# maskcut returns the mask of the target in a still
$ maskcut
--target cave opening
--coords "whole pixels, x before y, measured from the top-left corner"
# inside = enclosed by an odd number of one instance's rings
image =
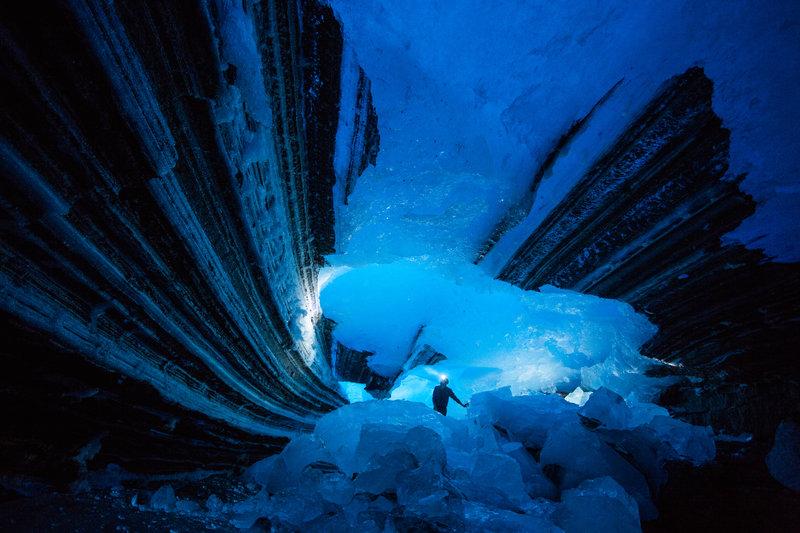
[[[796,134],[800,9],[792,3],[580,1],[567,5],[509,1],[202,0],[181,3],[54,0],[45,7],[4,4],[0,18],[0,73],[7,95],[1,108],[0,405],[6,426],[0,441],[0,522],[5,531],[192,529],[247,531],[547,531],[794,530],[800,485],[800,369],[796,356],[800,269]],[[452,401],[445,418],[432,409],[431,393],[444,374],[467,409]]]

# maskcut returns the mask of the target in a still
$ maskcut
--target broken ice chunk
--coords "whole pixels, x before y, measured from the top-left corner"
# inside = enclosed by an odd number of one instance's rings
[[[592,394],[593,393],[585,391],[579,386],[574,389],[574,391],[567,395],[564,399],[568,402],[572,403],[579,406],[583,406]]]
[[[541,448],[546,440],[548,429],[558,422],[577,420],[577,406],[568,402],[556,395],[534,394],[526,396],[512,397],[509,388],[477,394],[472,397],[470,410],[475,413],[476,419],[480,425],[491,425],[503,428],[512,438],[531,448]]]
[[[540,465],[535,460],[527,450],[519,442],[512,442],[504,445],[502,449],[519,464],[526,492],[531,498],[542,497],[554,500],[558,499],[558,489],[550,479],[545,476]]]
[[[366,470],[358,475],[355,481],[356,490],[378,495],[390,490],[395,490],[397,485],[397,476],[399,473],[413,469],[417,467],[417,462],[413,455],[405,451],[399,450],[395,450],[383,455],[375,456],[368,466]]]
[[[288,477],[287,482],[293,484],[297,482],[304,468],[310,464],[316,462],[322,462],[331,463],[333,460],[321,441],[313,435],[304,435],[293,438],[289,443],[282,451],[280,455],[285,464]]]
[[[206,507],[209,512],[213,514],[221,511],[223,507],[223,503],[221,499],[215,494],[211,494],[206,501]]]
[[[666,416],[657,416],[644,426],[654,431],[658,439],[668,446],[667,459],[673,459],[688,460],[697,465],[713,460],[716,452],[713,430],[707,426],[697,426]]]
[[[410,429],[406,435],[403,442],[409,451],[416,457],[419,464],[424,464],[431,465],[440,475],[446,462],[446,452],[440,435],[431,429],[424,426],[417,426]]]
[[[174,490],[169,483],[160,487],[153,495],[150,501],[150,506],[152,509],[169,511],[175,510],[176,498]]]
[[[587,419],[595,421],[601,425],[611,429],[625,429],[629,427],[632,417],[631,410],[625,402],[623,398],[605,387],[601,387],[591,395],[579,411],[579,415]]]
[[[373,457],[382,455],[392,450],[399,449],[405,449],[403,442],[406,436],[407,428],[386,424],[370,424],[366,423],[361,426],[360,438],[356,447],[353,462],[356,471],[360,472],[364,470]]]
[[[525,531],[547,533],[563,533],[563,530],[546,518],[541,516],[534,516],[497,508],[474,501],[464,501],[465,529],[469,532],[482,532],[487,531],[508,533]]]
[[[545,465],[558,465],[562,470],[557,483],[562,490],[573,488],[586,480],[604,476],[611,476],[619,483],[635,498],[639,505],[639,514],[644,520],[654,519],[659,515],[651,498],[650,489],[645,476],[614,450],[600,440],[596,434],[585,429],[579,422],[556,425],[549,433],[548,439],[540,454],[540,462]]]
[[[493,453],[477,452],[473,458],[470,474],[472,482],[479,487],[493,487],[500,490],[511,500],[517,502],[525,501],[527,499],[519,464],[512,458],[505,454],[499,453]]]
[[[776,432],[774,444],[766,458],[766,463],[770,473],[775,479],[784,485],[796,491],[800,491],[800,427],[792,422],[783,421],[779,426]]]
[[[561,504],[553,516],[557,524],[570,533],[594,533],[600,531],[605,531],[619,533],[637,533],[641,531],[637,502],[613,479],[608,476],[585,481],[576,488],[564,491]]]

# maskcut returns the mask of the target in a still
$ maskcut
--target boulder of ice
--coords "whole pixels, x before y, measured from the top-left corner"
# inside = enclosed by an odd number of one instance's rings
[[[383,455],[394,450],[408,451],[404,443],[408,429],[407,427],[387,424],[374,424],[365,421],[361,427],[361,431],[353,460],[354,470],[360,472],[366,469],[368,464],[373,461],[376,456]]]
[[[364,493],[354,494],[354,495],[350,502],[342,507],[344,517],[352,529],[354,529],[358,526],[360,518],[359,515],[368,509],[372,496]]]
[[[497,432],[492,424],[483,425],[476,423],[469,426],[469,432],[472,439],[468,451],[481,451],[489,453],[495,453],[500,452],[501,448]]]
[[[281,452],[280,456],[285,463],[287,475],[287,483],[292,484],[296,483],[307,465],[317,462],[329,463],[333,462],[333,458],[319,438],[313,435],[304,434],[293,438]]]
[[[254,483],[266,488],[270,492],[275,493],[293,486],[296,482],[296,478],[290,477],[284,458],[280,455],[273,455],[262,460],[248,467],[242,475],[242,480],[247,483]]]
[[[482,532],[513,533],[525,531],[547,533],[562,533],[563,530],[547,518],[542,516],[516,512],[508,510],[495,508],[476,501],[467,501],[464,505],[464,515],[465,531],[470,532]]]
[[[800,491],[800,427],[792,422],[784,421],[779,426],[776,432],[774,443],[766,458],[766,463],[771,476],[787,487],[796,491]]]
[[[205,506],[209,513],[215,514],[220,512],[223,508],[224,504],[220,498],[216,494],[211,494],[206,501]]]
[[[469,473],[471,468],[472,456],[471,452],[453,447],[447,447],[446,450],[447,462],[446,467],[447,475],[452,479],[464,480],[469,479]]]
[[[546,440],[548,431],[556,422],[577,421],[577,406],[568,402],[556,395],[535,394],[524,396],[512,396],[509,387],[496,391],[480,393],[473,396],[470,405],[470,415],[475,417],[480,425],[491,425],[503,428],[509,435],[511,439],[518,441],[531,448],[541,448]]]
[[[553,516],[557,524],[569,533],[587,533],[604,532],[627,533],[641,532],[640,520],[637,503],[614,479],[608,476],[585,481],[575,488],[563,492],[561,500],[561,504]]]
[[[514,502],[523,502],[526,498],[526,494],[519,464],[514,459],[503,453],[495,453],[477,452],[473,457],[470,473],[471,481],[479,487],[492,487],[499,490]]]
[[[350,530],[362,532],[383,532],[389,514],[395,508],[395,504],[382,496],[375,498],[374,496],[365,494],[358,494],[353,499],[344,509],[344,515],[349,525]]]
[[[558,490],[554,483],[544,474],[541,467],[524,447],[519,442],[511,442],[506,444],[502,448],[503,452],[514,459],[518,463],[522,477],[526,492],[532,498],[540,497],[555,500],[558,498]]]
[[[189,499],[180,499],[176,501],[175,510],[180,513],[187,514],[194,514],[198,512],[201,508],[200,504]]]
[[[666,416],[656,416],[643,427],[651,429],[660,441],[665,445],[662,449],[666,459],[691,461],[696,466],[712,460],[715,456],[716,452],[713,430],[707,426],[697,426]]]
[[[581,408],[578,412],[580,416],[593,421],[605,427],[613,429],[624,429],[629,427],[632,417],[631,409],[627,405],[622,397],[605,387],[602,387],[594,392]]]
[[[240,529],[247,529],[253,526],[260,518],[268,515],[271,511],[270,498],[266,490],[263,489],[252,497],[234,504],[231,508],[232,515],[231,522],[234,526]]]
[[[416,458],[419,464],[424,465],[429,465],[437,472],[441,474],[446,463],[446,452],[440,435],[428,427],[422,426],[415,426],[408,431],[403,440],[404,445]]]
[[[452,485],[446,482],[434,464],[422,464],[417,468],[398,474],[397,501],[405,516],[423,518],[434,523],[447,526],[455,530],[463,530],[463,510],[462,495],[453,489]],[[407,520],[403,520],[403,530],[414,526]]]
[[[413,506],[435,493],[444,490],[444,483],[442,475],[437,469],[435,465],[423,463],[416,468],[403,472],[399,473],[397,480],[397,499],[399,504],[405,506]]]
[[[331,472],[323,474],[320,473],[314,488],[322,498],[331,503],[340,506],[345,506],[351,502],[355,493],[354,482],[349,476],[340,472]],[[312,470],[315,473],[320,471]]]
[[[251,484],[255,483],[263,486],[267,484],[268,479],[273,469],[275,463],[279,456],[277,455],[272,455],[250,465],[241,475],[241,479],[244,483]]]
[[[667,478],[667,474],[664,468],[665,459],[661,452],[665,446],[649,428],[643,427],[637,427],[627,430],[620,430],[601,428],[597,428],[594,432],[600,440],[622,454],[627,461],[646,477],[652,493],[656,494]]]
[[[574,488],[586,480],[606,476],[612,477],[635,498],[639,506],[639,514],[644,520],[655,519],[659,514],[651,499],[650,488],[645,476],[613,449],[601,441],[596,434],[585,429],[580,423],[572,422],[559,424],[550,431],[546,442],[541,452],[540,460],[543,465],[556,465],[561,468],[562,475],[558,485],[563,490]]]
[[[418,426],[424,426],[436,432],[445,444],[463,442],[469,439],[466,426],[457,421],[442,416],[426,405],[414,402],[385,400],[369,402],[362,402],[346,405],[324,416],[318,421],[313,434],[318,437],[332,457],[334,462],[344,472],[349,475],[359,471],[362,462],[357,454],[364,424],[383,425],[385,429],[394,425],[398,434]]]
[[[636,427],[641,426],[650,422],[657,416],[670,416],[669,411],[665,408],[652,403],[639,401],[636,394],[630,394],[625,398],[626,404],[631,408],[631,414],[630,427]]]
[[[150,508],[158,510],[173,511],[177,502],[174,490],[171,485],[167,484],[160,487],[153,495],[149,504]]]
[[[292,526],[289,530],[294,529],[309,530],[303,525],[325,515],[329,511],[335,513],[335,506],[321,498],[314,492],[294,491],[290,492],[286,491],[275,495],[270,499],[269,514],[270,519],[274,519]]]
[[[375,455],[366,467],[363,472],[359,473],[355,480],[355,486],[356,490],[378,495],[388,491],[396,491],[398,474],[416,468],[418,464],[414,456],[406,451],[397,449],[382,455]]]
[[[565,397],[565,401],[572,403],[579,406],[583,406],[591,395],[593,393],[583,390],[579,385],[569,394]]]

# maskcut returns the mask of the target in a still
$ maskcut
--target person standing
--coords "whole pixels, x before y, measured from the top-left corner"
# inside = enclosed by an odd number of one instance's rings
[[[446,417],[448,403],[450,398],[454,399],[457,403],[463,407],[467,407],[468,403],[466,404],[462,403],[448,386],[449,380],[445,375],[441,379],[440,384],[434,388],[432,400],[434,409]]]

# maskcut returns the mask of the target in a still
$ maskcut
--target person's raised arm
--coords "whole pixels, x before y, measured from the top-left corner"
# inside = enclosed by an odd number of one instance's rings
[[[466,408],[467,407],[469,402],[466,404],[462,403],[456,396],[452,390],[453,389],[449,389],[449,393],[450,397],[456,401],[461,406]]]

